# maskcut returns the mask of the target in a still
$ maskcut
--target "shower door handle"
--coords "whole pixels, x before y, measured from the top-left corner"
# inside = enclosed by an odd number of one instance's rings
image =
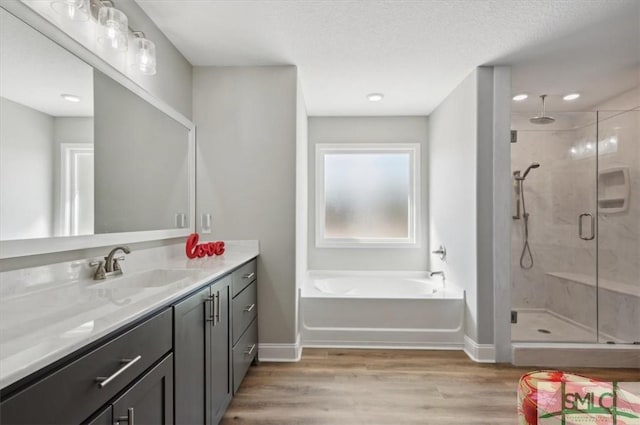
[[[579,233],[579,237],[584,240],[593,240],[595,237],[595,221],[592,215],[588,213],[584,213],[579,215],[578,226]],[[590,235],[588,236],[584,236],[583,231],[583,220],[585,217],[589,217],[590,225]]]

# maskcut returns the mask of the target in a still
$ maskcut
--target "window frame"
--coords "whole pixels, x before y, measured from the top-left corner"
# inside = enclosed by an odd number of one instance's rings
[[[419,246],[418,231],[420,212],[420,189],[421,175],[420,164],[420,143],[320,143],[315,145],[315,247],[320,248],[415,248]],[[374,154],[390,153],[395,154],[409,154],[410,172],[409,191],[410,197],[407,222],[409,227],[407,238],[369,238],[365,237],[343,238],[328,238],[325,231],[326,217],[325,192],[325,155],[330,154],[348,154],[351,153]]]

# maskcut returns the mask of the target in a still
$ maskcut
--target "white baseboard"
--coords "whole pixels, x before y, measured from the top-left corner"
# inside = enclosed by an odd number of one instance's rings
[[[464,351],[467,355],[470,358],[474,361],[480,363],[495,363],[495,346],[492,344],[479,344],[465,334],[464,339]]]
[[[391,342],[373,342],[351,341],[339,341],[310,341],[303,344],[303,348],[325,348],[348,349],[387,349],[410,350],[448,350],[446,351],[463,350],[463,344],[448,343],[446,344],[430,343],[417,343],[407,342],[403,343]]]
[[[302,353],[302,347],[300,343],[300,339],[298,338],[297,342],[292,344],[280,343],[259,343],[258,348],[258,359],[262,362],[296,362],[300,361]]]

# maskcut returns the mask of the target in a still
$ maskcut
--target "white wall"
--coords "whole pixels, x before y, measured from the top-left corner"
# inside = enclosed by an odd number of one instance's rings
[[[430,116],[429,127],[429,226],[432,247],[442,243],[447,247],[447,257],[444,262],[435,255],[431,255],[431,268],[444,270],[449,281],[458,285],[466,290],[465,334],[476,344],[492,345],[494,341],[494,272],[496,267],[509,269],[504,257],[497,261],[494,249],[495,240],[504,240],[505,225],[494,228],[494,203],[504,210],[507,206],[494,191],[495,171],[506,172],[494,166],[494,147],[507,134],[508,111],[504,83],[511,76],[507,73],[498,77],[499,82],[494,86],[494,69],[490,67],[481,67],[474,70],[436,109]],[[494,116],[494,110],[505,117],[498,122]],[[506,279],[503,272],[499,274],[501,280]],[[498,95],[493,92],[499,87]]]
[[[299,330],[299,308],[298,304],[299,300],[298,294],[300,289],[304,282],[308,268],[308,235],[307,231],[308,225],[308,177],[309,173],[307,165],[308,145],[308,120],[305,102],[300,80],[298,79],[297,83],[296,118],[296,221],[296,241],[295,245],[296,263],[296,289],[295,306],[296,340],[298,340]]]
[[[431,259],[433,269],[444,270],[448,281],[454,283],[466,291],[467,310],[465,316],[465,330],[468,336],[477,341],[477,266],[476,249],[477,233],[476,210],[476,170],[478,74],[476,69],[442,102],[430,116],[429,129],[429,147],[430,167],[428,171],[429,199],[429,228],[432,244],[445,244],[447,251],[446,261],[442,261],[435,255]]]
[[[0,98],[0,173],[0,239],[4,240],[47,237],[52,236],[53,226],[53,138],[54,118],[48,115],[6,99]]]
[[[308,175],[313,177],[308,179],[308,244],[309,270],[427,270],[429,254],[427,214],[427,200],[428,148],[427,143],[428,117],[309,117]],[[418,246],[414,248],[316,248],[315,243],[315,172],[315,145],[322,143],[419,143],[421,147],[421,175],[420,218],[417,229]]]
[[[54,232],[53,236],[61,236],[64,227],[60,192],[61,190],[61,143],[74,143],[93,144],[94,140],[94,122],[93,117],[57,117],[54,119],[53,136],[53,155],[54,159],[53,166],[53,180],[54,194],[53,198],[54,220]],[[83,228],[93,228],[94,216],[81,218],[85,223]],[[89,179],[93,182],[93,170]]]
[[[259,339],[261,344],[295,344],[297,335],[295,319],[296,313],[295,253],[296,205],[296,140],[303,132],[297,133],[297,69],[291,65],[266,67],[194,67],[193,105],[194,121],[197,127],[197,214],[212,213],[212,239],[259,239],[261,255],[258,260]]]

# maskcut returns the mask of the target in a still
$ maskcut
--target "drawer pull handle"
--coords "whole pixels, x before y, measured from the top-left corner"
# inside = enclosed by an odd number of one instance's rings
[[[251,355],[255,349],[256,348],[256,344],[253,344],[248,350],[244,352],[244,354],[249,355]]]
[[[210,303],[210,313],[206,319],[204,319],[208,322],[214,322],[215,320],[215,311],[214,313],[215,307],[214,300],[215,296],[213,295],[209,295],[205,300],[205,313],[207,310],[207,304]]]
[[[246,312],[250,312],[255,308],[256,304],[254,303],[246,307],[245,308],[243,311]]]
[[[99,383],[99,388],[103,388],[128,369],[141,359],[143,356],[139,355],[132,359],[122,359],[121,362],[125,364],[119,369],[109,377],[98,377],[94,380]]]
[[[127,409],[127,416],[118,417],[117,422],[118,425],[121,422],[128,422],[129,425],[135,425],[134,422],[134,408],[132,407]]]
[[[250,279],[254,277],[255,276],[255,272],[253,272],[243,275],[243,278],[246,279]]]

